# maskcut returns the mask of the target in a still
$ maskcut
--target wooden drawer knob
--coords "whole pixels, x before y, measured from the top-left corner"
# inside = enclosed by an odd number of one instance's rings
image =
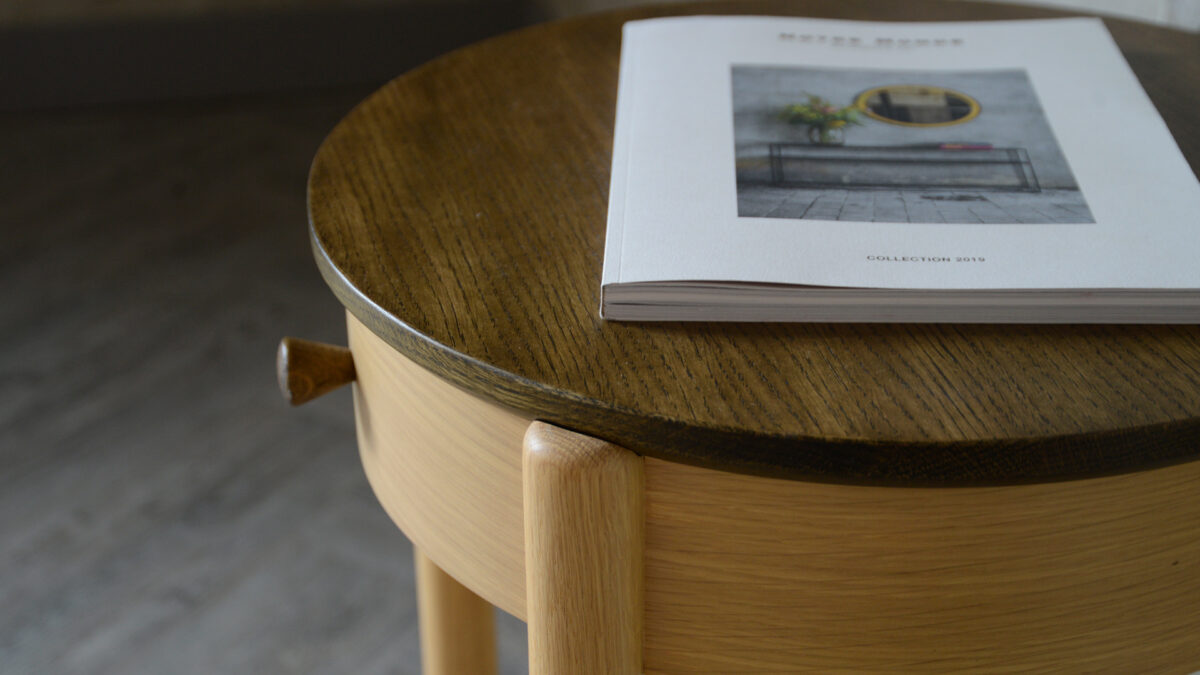
[[[355,380],[356,372],[350,349],[342,347],[285,336],[280,342],[277,355],[277,376],[282,395],[293,405],[301,405]]]

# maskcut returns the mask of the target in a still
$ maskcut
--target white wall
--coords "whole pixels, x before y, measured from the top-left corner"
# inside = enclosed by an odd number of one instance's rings
[[[993,2],[1033,5],[1062,9],[1077,10],[1148,22],[1193,31],[1200,31],[1200,0],[987,0]]]
[[[1200,0],[981,0],[1081,11],[1149,22],[1194,31],[1200,31]],[[682,1],[678,0],[533,0],[553,16],[564,16],[643,4]],[[892,0],[899,3],[905,0]]]

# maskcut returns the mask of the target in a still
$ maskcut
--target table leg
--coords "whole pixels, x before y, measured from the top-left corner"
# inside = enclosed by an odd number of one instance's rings
[[[539,422],[532,423],[524,439],[523,474],[527,614],[531,675],[621,675],[641,672],[642,656],[643,461],[639,456],[618,446]]]
[[[459,583],[419,551],[414,551],[417,585],[421,654],[424,675],[458,675],[467,673],[485,675],[494,675],[497,668],[494,627],[494,610],[490,604]]]

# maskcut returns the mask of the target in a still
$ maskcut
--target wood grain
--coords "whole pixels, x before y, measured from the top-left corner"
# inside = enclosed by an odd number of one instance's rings
[[[817,484],[738,475],[646,459],[646,673],[902,672],[906,673],[1195,672],[1200,666],[1200,542],[1196,525],[1200,520],[1200,462],[1120,476],[1049,484],[978,488],[904,488]]]
[[[496,671],[495,631],[492,606],[448,575],[419,551],[415,549],[414,554],[420,625],[422,675],[460,675],[465,674],[494,675]]]
[[[294,405],[300,405],[352,382],[355,378],[355,368],[352,354],[347,348],[295,338],[286,337],[281,340],[277,350],[276,365],[278,383],[285,400]]]
[[[1195,459],[1200,451],[1200,329],[1194,326],[765,325],[623,324],[602,322],[597,313],[621,24],[626,20],[680,12],[789,14],[881,20],[996,19],[1059,15],[1020,7],[925,0],[904,3],[830,0],[796,3],[766,1],[671,6],[612,13],[531,28],[452,53],[393,81],[359,106],[333,131],[315,158],[310,177],[310,220],[317,263],[343,305],[397,350],[453,383],[516,410],[663,459],[742,472],[844,482],[905,485],[1011,484],[1117,473]],[[1200,162],[1200,88],[1200,36],[1119,21],[1107,23],[1192,164]]]
[[[530,418],[502,408],[444,382],[401,355],[349,315],[348,326],[349,341],[361,374],[353,389],[359,450],[368,481],[385,510],[424,555],[470,590],[518,618],[526,618],[521,446]]]
[[[535,421],[525,435],[523,457],[525,551],[530,673],[534,675],[635,675],[642,672],[643,493],[644,489],[643,460],[627,450],[602,441]]]

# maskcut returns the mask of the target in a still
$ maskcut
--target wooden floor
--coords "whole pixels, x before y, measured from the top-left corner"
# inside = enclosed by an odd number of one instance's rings
[[[274,383],[273,354],[283,334],[344,343],[343,315],[314,268],[306,235],[304,183],[308,164],[321,138],[366,90],[0,116],[0,459],[0,671],[7,673],[418,673],[419,669],[411,547],[373,500],[356,457],[350,396],[344,390],[293,411],[284,404]],[[499,623],[502,673],[525,671],[524,624],[504,615]]]

